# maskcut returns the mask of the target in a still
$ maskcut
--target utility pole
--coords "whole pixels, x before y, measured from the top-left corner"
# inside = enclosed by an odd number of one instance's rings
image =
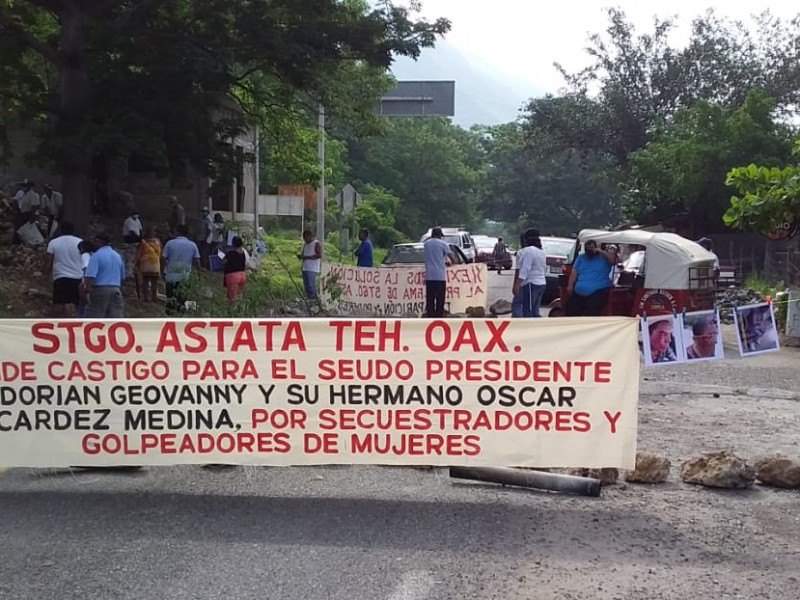
[[[253,175],[254,182],[254,186],[253,231],[255,239],[258,239],[259,227],[259,210],[258,206],[259,200],[259,187],[260,183],[259,179],[260,175],[259,171],[260,167],[259,127],[257,121],[254,127],[254,145],[253,149],[254,159],[254,171]]]
[[[320,103],[319,110],[319,132],[318,151],[320,171],[320,180],[317,199],[317,238],[320,243],[324,244],[325,238],[325,134],[325,108]]]

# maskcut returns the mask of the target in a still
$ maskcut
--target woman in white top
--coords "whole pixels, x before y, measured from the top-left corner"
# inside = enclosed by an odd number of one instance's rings
[[[513,292],[515,296],[521,293],[522,317],[540,317],[540,305],[546,286],[546,254],[542,248],[541,240],[538,236],[530,235],[524,239],[524,248],[517,253],[518,269],[518,276],[514,284]]]

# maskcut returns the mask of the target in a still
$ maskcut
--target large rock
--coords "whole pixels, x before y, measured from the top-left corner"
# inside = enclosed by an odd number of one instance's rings
[[[482,306],[471,306],[466,309],[466,313],[467,317],[474,318],[484,318],[486,315],[486,309]]]
[[[682,464],[681,477],[684,482],[708,487],[734,489],[742,489],[750,487],[755,482],[756,469],[730,451],[711,453],[688,460]]]
[[[755,463],[756,477],[759,482],[769,485],[784,488],[795,488],[800,487],[800,463],[787,458],[778,456],[761,459]]]
[[[669,459],[653,453],[639,452],[636,456],[636,462],[635,469],[626,472],[625,479],[627,482],[638,483],[658,483],[665,482],[668,478],[670,472],[671,466]]]
[[[619,476],[619,470],[615,468],[603,468],[599,469],[593,468],[570,468],[565,470],[565,474],[573,476],[591,478],[599,480],[601,486],[613,485],[617,483]]]
[[[491,305],[489,309],[490,313],[498,315],[509,314],[513,311],[510,302],[504,299],[499,299]]]

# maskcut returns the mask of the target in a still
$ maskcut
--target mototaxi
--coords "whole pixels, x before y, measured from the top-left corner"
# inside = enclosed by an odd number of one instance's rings
[[[549,316],[554,317],[564,316],[568,297],[567,286],[574,262],[581,252],[586,241],[593,240],[603,249],[612,245],[618,247],[618,261],[630,255],[631,249],[644,248],[644,259],[636,269],[625,270],[620,261],[609,274],[612,284],[602,316],[634,316],[668,314],[714,309],[717,283],[714,265],[715,256],[697,243],[674,233],[648,231],[635,229],[610,231],[588,229],[580,231],[573,250],[559,277],[560,297],[551,302]]]

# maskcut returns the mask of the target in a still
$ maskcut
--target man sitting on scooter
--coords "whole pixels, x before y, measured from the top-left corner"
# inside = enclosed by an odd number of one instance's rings
[[[611,251],[599,249],[595,240],[588,240],[584,245],[585,252],[577,258],[570,274],[567,290],[569,296],[566,305],[566,316],[600,316],[608,298],[610,288],[612,284],[611,277],[612,268],[617,263],[617,250],[614,246]]]

